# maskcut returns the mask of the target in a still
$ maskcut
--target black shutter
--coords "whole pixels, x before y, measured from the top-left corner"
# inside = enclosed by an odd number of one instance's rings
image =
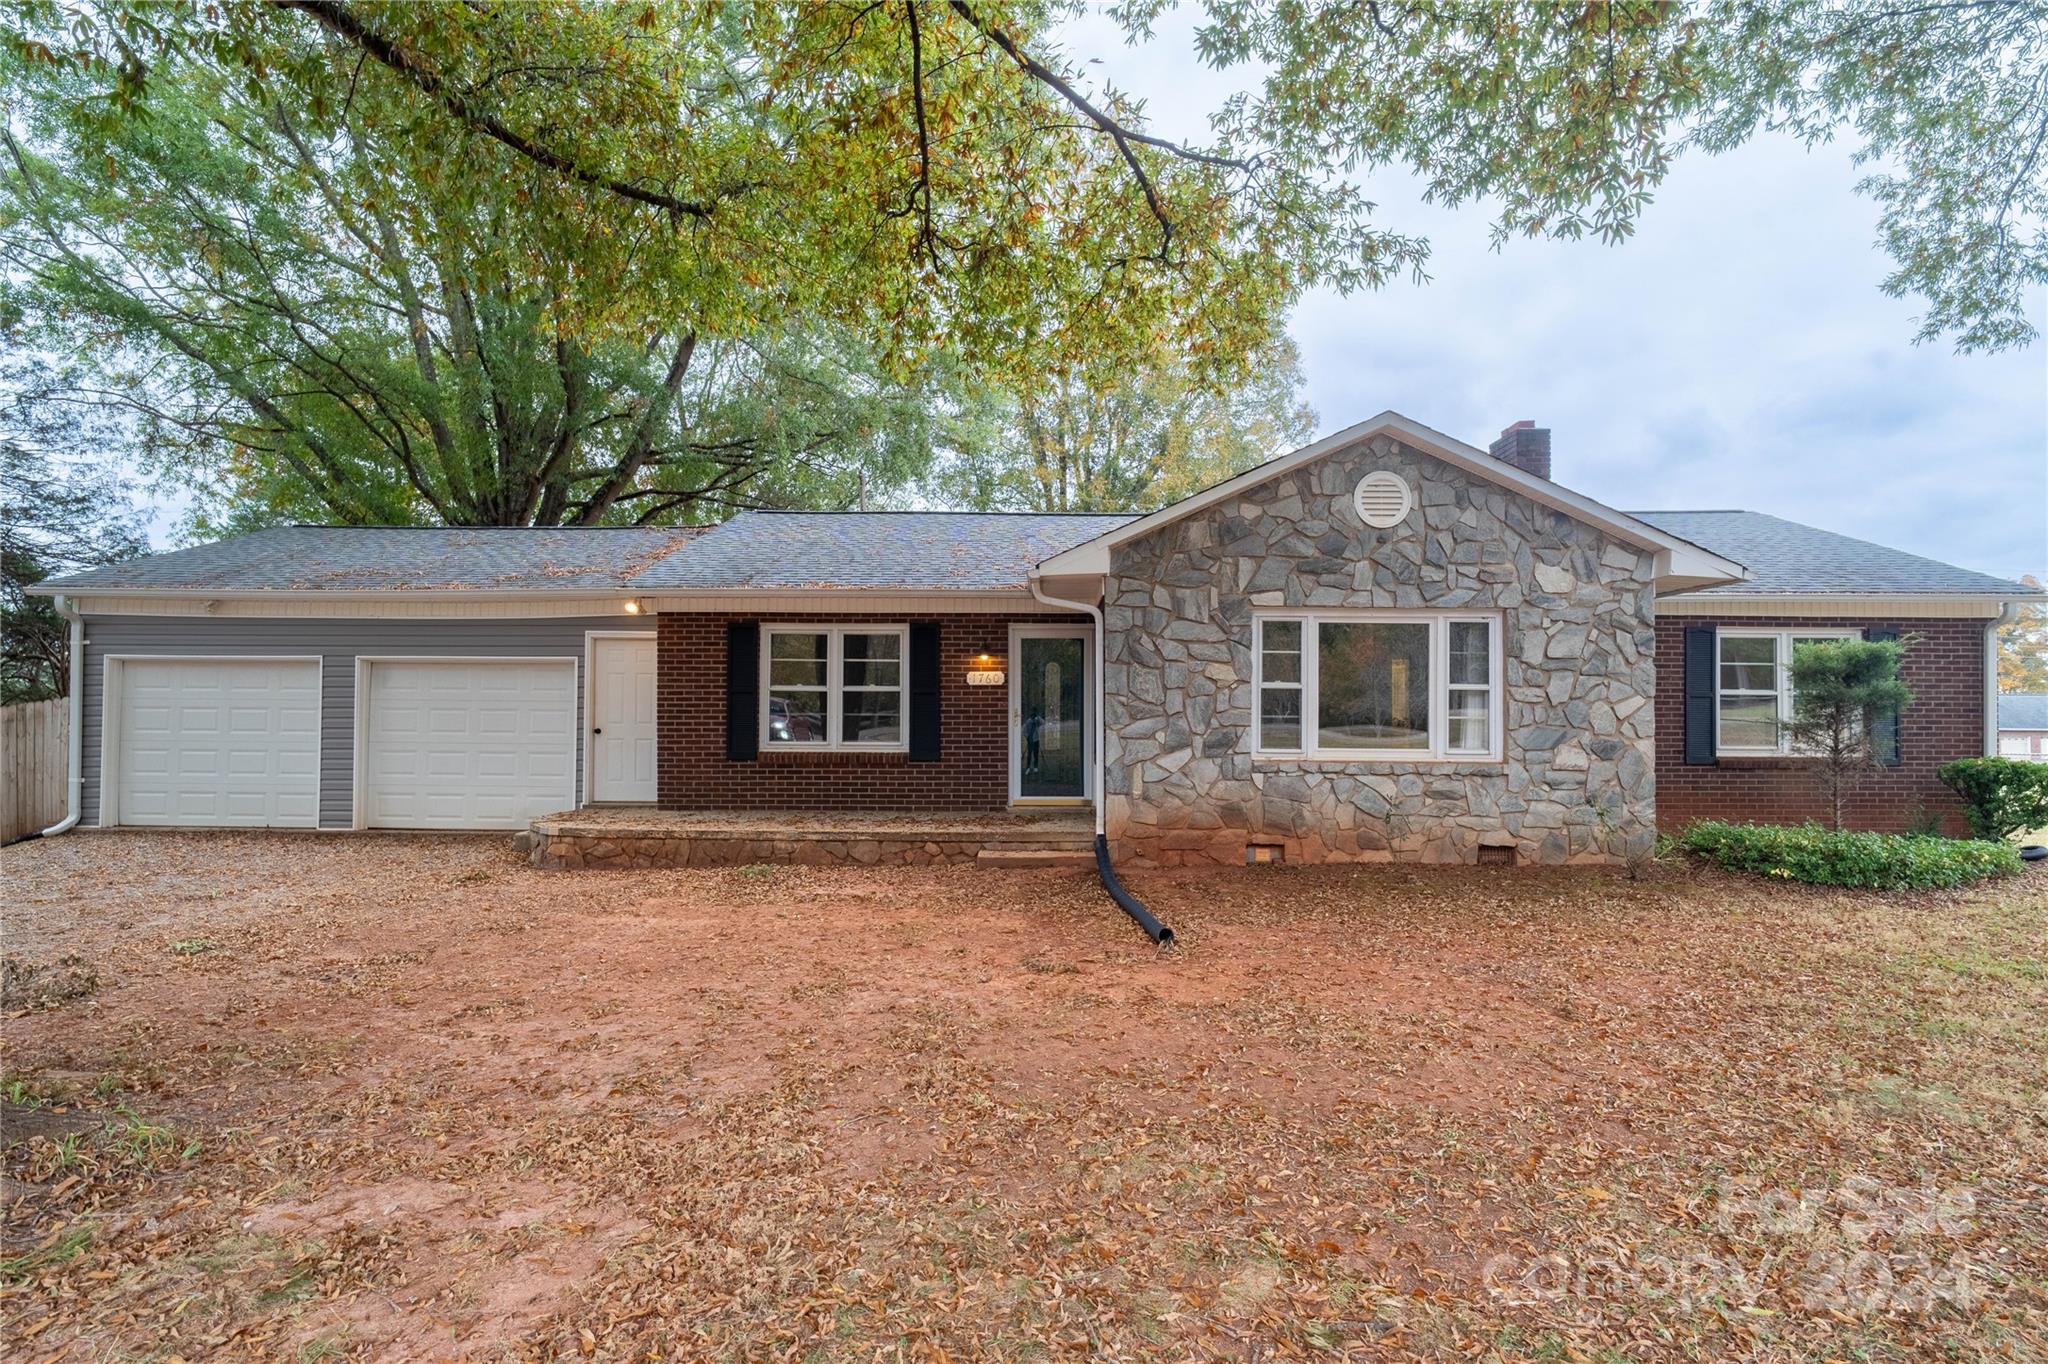
[[[1895,708],[1872,717],[1872,746],[1878,761],[1886,767],[1899,766],[1901,762],[1900,743],[1900,716]],[[1864,630],[1864,640],[1873,642],[1896,641],[1901,637],[1897,628],[1883,627],[1869,627]]]
[[[759,756],[759,623],[734,621],[727,625],[726,690],[726,756],[729,761],[752,762]]]
[[[912,622],[909,627],[908,694],[909,716],[909,760],[915,762],[937,762],[941,754],[941,683],[942,675],[939,622]]]
[[[1687,627],[1684,632],[1684,762],[1688,765],[1715,765],[1717,758],[1716,731],[1716,630],[1712,627]]]

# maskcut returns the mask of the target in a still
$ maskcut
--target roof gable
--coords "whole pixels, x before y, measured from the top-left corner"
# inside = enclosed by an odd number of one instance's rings
[[[1659,590],[1672,591],[1737,580],[1745,574],[1741,564],[1552,482],[1535,476],[1390,410],[1202,491],[1158,511],[1120,525],[1038,565],[1038,576],[1099,575],[1109,572],[1111,550],[1249,489],[1384,433],[1472,475],[1493,482],[1595,528],[1624,543],[1656,553]]]

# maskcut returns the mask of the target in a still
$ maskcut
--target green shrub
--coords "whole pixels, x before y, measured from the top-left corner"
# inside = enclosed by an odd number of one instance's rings
[[[1979,839],[2007,839],[2016,833],[2048,826],[2048,764],[2004,758],[1984,757],[1955,760],[1938,769],[1938,778],[1960,796],[1973,831]]]
[[[1820,885],[1891,890],[1959,886],[1988,876],[2015,873],[2022,867],[2017,850],[2007,842],[1945,839],[1931,836],[1834,831],[1812,823],[1799,827],[1702,822],[1691,825],[1679,837],[1680,846],[1728,868]]]

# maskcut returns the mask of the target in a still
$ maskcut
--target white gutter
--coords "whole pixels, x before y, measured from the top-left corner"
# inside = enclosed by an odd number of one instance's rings
[[[1105,749],[1106,733],[1104,666],[1105,654],[1103,613],[1097,604],[1050,596],[1042,590],[1039,578],[1035,574],[1028,580],[1032,596],[1044,605],[1087,613],[1093,623],[1092,707],[1096,723],[1093,759],[1094,778],[1092,787],[1096,836],[1106,835]],[[1013,669],[1017,661],[1013,659],[1010,663]]]
[[[55,608],[70,620],[68,699],[68,813],[64,819],[40,832],[41,837],[57,836],[78,824],[82,811],[82,721],[84,662],[84,633],[83,620],[73,599],[60,595],[54,598]]]
[[[2020,603],[2007,601],[1997,617],[1986,624],[1984,631],[1984,679],[1983,748],[1985,757],[1996,757],[1998,753],[1998,703],[1999,691],[1997,673],[1999,628],[2017,618]]]
[[[97,586],[73,589],[32,587],[24,589],[27,595],[109,598],[147,598],[171,601],[347,601],[394,602],[425,600],[469,601],[584,600],[636,600],[654,605],[710,599],[801,596],[857,600],[877,596],[938,595],[950,598],[1012,602],[1024,599],[1028,594],[1016,588],[957,589],[938,585],[891,587],[842,587],[798,584],[701,588],[671,588],[610,584],[579,588],[487,588],[432,587],[384,589],[228,589]]]

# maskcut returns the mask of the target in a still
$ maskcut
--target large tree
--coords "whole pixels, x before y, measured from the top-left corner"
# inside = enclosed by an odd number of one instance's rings
[[[1607,4],[1198,0],[1200,55],[1241,87],[1201,141],[1167,138],[1058,39],[1062,0],[853,0],[795,5],[766,0],[659,0],[609,6],[372,3],[360,0],[25,0],[0,25],[20,64],[82,73],[77,105],[100,124],[146,112],[183,61],[210,65],[318,131],[352,114],[395,129],[392,200],[466,209],[517,200],[520,230],[491,236],[487,257],[505,272],[530,274],[534,244],[578,244],[579,310],[635,320],[653,311],[725,336],[795,312],[855,316],[913,353],[937,341],[1038,364],[1050,345],[1075,356],[1167,330],[1186,348],[1227,358],[1247,318],[1257,334],[1305,283],[1358,287],[1419,263],[1424,244],[1383,227],[1348,177],[1379,165],[1413,166],[1435,200],[1492,200],[1500,231],[1625,237],[1679,149],[1732,147],[1765,126],[1856,142],[1898,271],[1888,287],[1927,298],[1926,332],[1994,348],[2031,338],[2027,292],[2048,277],[2048,10],[2037,0],[1940,0],[1846,6],[1827,0],[1620,0]],[[1122,0],[1110,12],[1139,33],[1177,0]]]
[[[2048,693],[2048,603],[2026,602],[2017,605],[2012,620],[1999,627],[1997,669],[1999,691],[2007,693]],[[2035,590],[2040,590],[2040,580],[2027,574],[2019,580]]]
[[[575,6],[300,0],[26,0],[0,14],[12,168],[0,190],[7,256],[49,314],[88,336],[109,333],[229,420],[221,435],[251,458],[280,460],[326,502],[355,484],[403,482],[423,514],[504,520],[558,507],[572,519],[607,518],[717,477],[694,462],[665,491],[634,432],[674,407],[695,346],[848,344],[902,379],[955,357],[982,386],[1020,391],[1050,375],[1079,374],[1090,385],[1167,352],[1204,386],[1227,387],[1305,287],[1361,288],[1422,267],[1427,244],[1383,222],[1355,179],[1381,165],[1413,168],[1435,201],[1490,203],[1499,232],[1625,238],[1679,150],[1732,147],[1765,126],[1856,141],[1896,270],[1886,287],[1925,299],[1923,334],[1988,349],[2030,341],[2028,294],[2048,278],[2048,16],[2039,0],[1933,0],[1885,7],[1802,0],[1623,0],[1597,5],[1200,0],[1200,54],[1242,87],[1201,135],[1167,136],[1058,39],[1066,2],[678,0]],[[502,434],[471,430],[490,409],[453,370],[482,371],[496,344],[530,356],[562,342],[625,381],[601,466],[571,489],[482,467],[507,458]],[[515,389],[504,416],[550,430],[558,412]],[[1141,32],[1171,0],[1127,0],[1112,13]],[[281,212],[293,218],[283,252],[246,260]],[[152,281],[189,270],[196,291],[165,300]],[[326,467],[302,458],[323,422]],[[178,343],[231,332],[195,356]],[[318,423],[279,401],[322,407]]]
[[[99,361],[79,399],[135,409],[146,453],[196,488],[201,532],[278,520],[476,524],[573,524],[703,518],[740,504],[836,504],[900,486],[921,470],[930,424],[923,396],[877,373],[862,349],[828,326],[732,338],[702,335],[683,318],[594,327],[570,308],[574,259],[540,260],[528,279],[496,273],[475,252],[495,239],[471,220],[450,225],[430,197],[402,217],[377,189],[391,170],[390,132],[346,115],[317,134],[276,103],[249,99],[217,72],[197,67],[160,86],[149,116],[80,140],[45,106],[24,140],[8,135],[10,222],[0,227],[20,316],[43,318],[49,341],[77,340]],[[509,203],[482,211],[501,224],[517,217]]]
[[[49,597],[29,593],[47,579],[131,557],[147,549],[138,514],[105,455],[122,434],[118,420],[105,410],[72,401],[78,377],[57,359],[24,346],[19,332],[0,319],[0,703],[9,704],[66,695],[69,687],[69,625]]]
[[[992,396],[956,429],[956,444],[935,481],[944,501],[968,507],[1050,511],[1153,510],[1307,442],[1317,419],[1301,396],[1300,357],[1294,343],[1283,334],[1249,351],[1246,378],[1220,392],[1198,383],[1187,365],[1168,352],[1114,376],[1063,366],[1019,383],[1014,391]]]

